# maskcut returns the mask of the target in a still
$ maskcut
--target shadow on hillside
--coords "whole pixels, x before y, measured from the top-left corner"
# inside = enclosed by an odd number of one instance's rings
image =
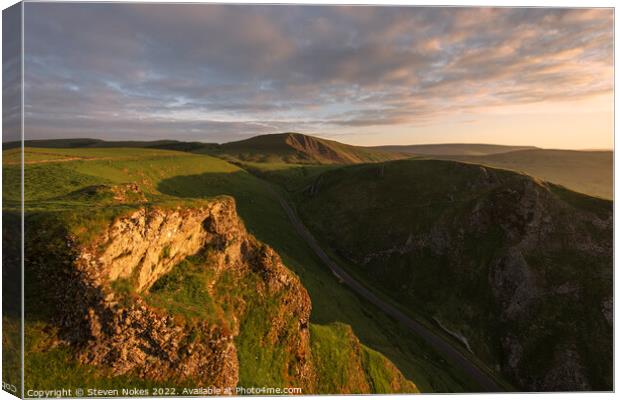
[[[440,357],[425,344],[420,338],[414,337],[400,325],[363,300],[341,283],[318,258],[298,234],[280,204],[270,184],[244,170],[228,173],[209,173],[194,175],[178,176],[164,180],[158,186],[158,190],[164,194],[185,198],[202,198],[220,195],[229,195],[235,198],[238,212],[249,231],[261,241],[273,247],[281,256],[286,266],[296,273],[311,296],[312,304],[311,323],[323,325],[338,321],[349,324],[362,343],[385,354],[410,379],[415,379],[423,389],[430,390],[462,391],[461,383],[455,385],[452,377],[429,366],[439,362]],[[435,373],[443,376],[434,378],[424,383],[421,377],[420,362]],[[304,172],[287,170],[287,174],[298,173],[303,176]]]
[[[3,315],[17,318],[21,317],[21,240],[22,236],[21,231],[21,215],[17,212],[13,212],[3,211],[3,222],[2,227],[3,241],[2,264],[2,284],[3,288],[2,301],[2,307]]]
[[[21,278],[21,213],[3,210],[2,238],[2,318],[2,354],[2,380],[7,383],[4,390],[9,390],[14,394],[19,396],[18,388],[21,384],[21,355],[22,341],[20,320],[21,316],[22,283]]]
[[[79,250],[70,239],[71,235],[62,220],[52,213],[41,213],[29,215],[25,222],[25,239],[24,246],[27,256],[24,267],[25,278],[24,311],[26,321],[30,323],[40,322],[58,327],[60,337],[72,344],[82,344],[90,338],[90,327],[85,317],[90,309],[104,320],[109,317],[109,312],[101,306],[104,296],[101,290],[92,284],[83,271],[76,267],[76,262],[80,257]]]
[[[207,173],[195,175],[182,175],[162,180],[157,187],[160,192],[172,196],[188,198],[206,198],[221,195],[240,196],[252,191],[259,183],[256,178],[244,171],[236,171],[228,173]]]

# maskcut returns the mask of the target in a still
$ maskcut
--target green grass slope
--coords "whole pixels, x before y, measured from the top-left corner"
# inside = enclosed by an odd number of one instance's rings
[[[448,161],[428,160],[403,160],[379,164],[341,167],[319,174],[310,187],[302,185],[294,195],[301,217],[320,240],[354,275],[415,316],[422,317],[460,342],[465,352],[470,350],[488,365],[498,370],[518,388],[526,390],[610,390],[612,383],[611,335],[612,263],[612,202],[584,195],[513,172]]]
[[[92,235],[113,217],[130,209],[131,205],[110,206],[110,193],[99,188],[136,182],[148,202],[172,205],[225,194],[235,197],[239,212],[250,232],[274,248],[282,257],[285,263],[298,274],[310,293],[313,304],[312,323],[329,329],[330,324],[338,322],[350,325],[362,344],[361,357],[366,364],[364,375],[370,376],[376,390],[385,386],[381,381],[393,375],[383,367],[385,363],[372,348],[386,355],[423,391],[453,392],[477,389],[462,378],[458,370],[446,364],[419,340],[411,337],[400,327],[338,283],[297,236],[266,184],[238,167],[219,159],[203,155],[151,149],[118,148],[40,149],[27,147],[25,172],[26,188],[26,208],[29,218],[64,219],[81,228],[74,234]],[[147,387],[152,383],[140,382],[134,377],[109,378],[106,372],[84,367],[74,360],[69,349],[56,341],[53,330],[49,330],[40,318],[35,318],[31,308],[27,313],[26,332],[27,387],[42,387],[53,381],[58,383],[67,375],[99,387],[116,387],[131,384]],[[13,162],[15,150],[4,151],[4,181],[8,187],[19,187],[20,166]],[[19,207],[19,197],[14,190],[4,190],[3,207],[9,212]],[[241,365],[243,375],[256,378],[264,371]],[[335,369],[326,367],[333,374],[341,373]],[[252,350],[248,348],[246,357],[251,357]],[[93,198],[99,204],[93,208]]]
[[[523,172],[554,183],[562,185],[572,190],[590,195],[609,199],[613,199],[613,151],[583,151],[561,150],[531,149],[527,150],[513,151],[498,154],[475,156],[443,156],[437,157],[485,165],[498,168],[503,168]]]
[[[363,147],[348,145],[334,141],[296,133],[262,135],[236,142],[224,143],[213,153],[232,160],[246,162],[275,163],[304,164],[351,164],[367,162],[375,162],[403,158],[402,154],[391,153]]]
[[[98,139],[80,138],[74,138],[72,139],[56,139],[26,140],[24,143],[26,147],[63,149],[64,148],[143,148],[163,149],[182,151],[192,151],[212,147],[217,145],[213,143],[191,142],[187,142],[172,140],[140,141],[106,141]],[[3,144],[3,150],[9,150],[21,147],[21,142],[8,142]]]

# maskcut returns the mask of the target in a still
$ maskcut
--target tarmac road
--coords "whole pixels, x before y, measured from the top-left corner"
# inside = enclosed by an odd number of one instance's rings
[[[329,257],[300,219],[294,210],[282,196],[274,190],[274,194],[293,225],[299,234],[329,269],[355,292],[401,323],[410,330],[421,337],[442,356],[460,368],[486,392],[506,392],[488,373],[482,370],[458,350],[450,343],[421,324],[408,316],[394,306],[381,299],[360,283]]]

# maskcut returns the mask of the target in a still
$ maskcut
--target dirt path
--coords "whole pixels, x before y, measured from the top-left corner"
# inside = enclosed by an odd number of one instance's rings
[[[274,194],[298,233],[329,269],[355,292],[401,323],[411,331],[422,338],[442,356],[463,370],[469,377],[480,385],[486,392],[506,392],[488,373],[482,370],[466,357],[450,343],[421,324],[408,316],[394,306],[381,299],[350,275],[326,254],[314,237],[299,218],[294,210],[280,194],[273,190]]]

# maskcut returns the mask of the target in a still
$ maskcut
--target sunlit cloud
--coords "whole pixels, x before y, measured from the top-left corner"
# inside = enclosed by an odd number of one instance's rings
[[[390,140],[390,132],[417,132],[419,128],[451,121],[479,119],[498,109],[529,105],[556,110],[565,102],[604,96],[610,101],[613,89],[613,10],[605,9],[361,7],[176,4],[93,4],[27,3],[26,8],[26,135],[30,138],[67,137],[135,138],[140,139],[171,138],[208,141],[227,141],[263,133],[291,130],[331,136],[347,136],[350,142],[357,141],[350,132],[380,130]],[[436,141],[451,140],[445,134]],[[413,133],[408,142],[417,141]]]

